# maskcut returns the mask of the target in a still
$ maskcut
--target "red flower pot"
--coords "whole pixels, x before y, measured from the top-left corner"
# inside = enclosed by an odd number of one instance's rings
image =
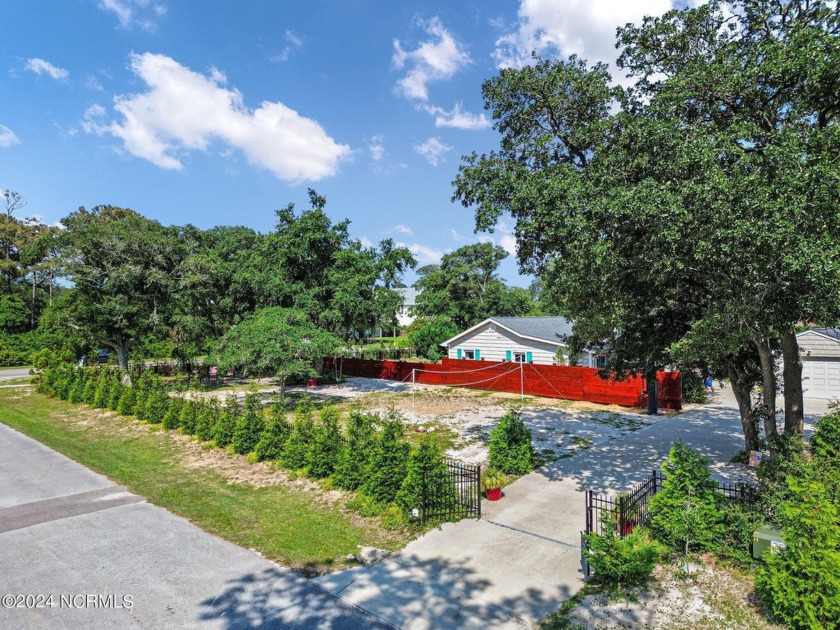
[[[486,496],[488,500],[493,501],[497,501],[501,499],[502,493],[502,488],[501,487],[497,488],[491,489],[486,490]]]

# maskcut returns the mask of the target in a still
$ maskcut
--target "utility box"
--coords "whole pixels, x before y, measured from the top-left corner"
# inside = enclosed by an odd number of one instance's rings
[[[769,525],[764,525],[755,531],[753,534],[752,557],[760,560],[765,552],[777,553],[786,547],[780,531]]]

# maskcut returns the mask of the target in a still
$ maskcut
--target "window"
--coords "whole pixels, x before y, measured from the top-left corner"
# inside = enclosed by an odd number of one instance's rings
[[[526,354],[523,352],[515,352],[513,355],[513,361],[519,363],[525,363],[526,361]]]
[[[611,357],[603,355],[595,357],[595,367],[602,369],[610,366],[611,362]]]
[[[465,350],[464,353],[464,358],[468,360],[475,360],[475,351],[473,350]]]

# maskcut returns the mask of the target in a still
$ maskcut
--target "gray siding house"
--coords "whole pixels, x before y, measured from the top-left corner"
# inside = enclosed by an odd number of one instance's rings
[[[572,333],[572,322],[562,317],[491,317],[441,344],[446,348],[448,358],[455,359],[484,360],[497,362],[504,361],[550,365],[558,365],[557,354],[560,350],[564,357],[562,364],[568,364],[568,348],[564,338]],[[599,362],[604,360],[590,351],[578,357],[578,365],[586,367],[600,367]]]
[[[840,328],[816,328],[796,334],[803,367],[802,371],[804,398],[829,399],[840,398]]]

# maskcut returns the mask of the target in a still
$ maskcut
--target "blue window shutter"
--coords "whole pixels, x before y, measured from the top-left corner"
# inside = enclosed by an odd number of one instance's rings
[[[507,361],[511,361],[512,359],[512,351],[510,350],[506,350],[505,355],[505,360]]]
[[[480,360],[480,350],[476,348],[474,351],[474,356],[475,360]]]
[[[528,363],[532,363],[533,361],[533,359],[532,352],[528,351],[530,352],[526,352],[526,362]]]
[[[462,359],[462,349],[458,348],[457,351],[457,359]]]

